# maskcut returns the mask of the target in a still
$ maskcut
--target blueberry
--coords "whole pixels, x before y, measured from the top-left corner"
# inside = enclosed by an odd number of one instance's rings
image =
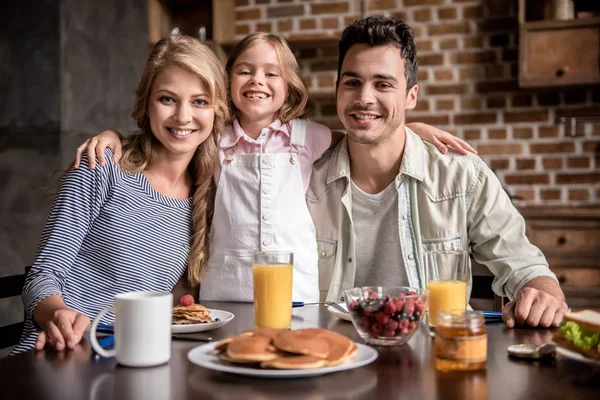
[[[407,319],[409,318],[409,314],[405,312],[404,311],[401,315],[402,320],[403,319]]]
[[[416,321],[417,320],[421,317],[421,312],[417,311],[416,310],[413,314],[413,315]]]
[[[218,318],[216,318],[212,321],[215,322],[220,322],[220,319]]]
[[[412,315],[411,314],[408,318],[409,322],[413,322],[415,321],[415,317]]]

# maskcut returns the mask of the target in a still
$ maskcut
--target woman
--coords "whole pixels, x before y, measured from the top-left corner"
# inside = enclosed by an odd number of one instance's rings
[[[23,334],[14,353],[51,344],[58,350],[75,347],[99,310],[111,304],[115,294],[130,291],[170,291],[187,269],[188,283],[199,284],[200,273],[207,261],[208,231],[208,217],[213,197],[211,180],[216,159],[215,131],[221,131],[228,118],[225,75],[214,53],[196,39],[182,36],[172,36],[156,44],[146,64],[138,87],[132,115],[140,131],[124,141],[122,158],[119,164],[112,162],[94,170],[71,168],[63,177],[39,246],[37,257],[26,279],[23,295],[27,318]],[[106,157],[112,161],[111,152],[107,150]]]

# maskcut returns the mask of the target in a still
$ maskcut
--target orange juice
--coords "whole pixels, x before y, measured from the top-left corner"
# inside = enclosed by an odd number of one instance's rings
[[[254,299],[255,327],[288,328],[291,326],[292,292],[292,280],[293,268],[292,264],[253,264],[253,271]]]
[[[430,291],[428,303],[429,317],[429,325],[435,326],[435,323],[438,311],[445,310],[466,310],[466,298],[467,286],[466,282],[453,280],[443,280],[441,281],[431,281],[427,283],[427,289]]]

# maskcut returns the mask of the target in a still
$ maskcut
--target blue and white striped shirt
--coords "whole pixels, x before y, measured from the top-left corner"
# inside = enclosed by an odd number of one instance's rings
[[[170,291],[185,271],[189,252],[191,228],[191,199],[173,199],[165,197],[153,189],[142,173],[127,173],[112,161],[112,153],[108,148],[105,153],[106,165],[92,170],[86,169],[87,159],[84,155],[80,169],[70,169],[60,181],[57,195],[41,238],[36,258],[26,279],[23,291],[23,300],[27,314],[25,326],[20,342],[12,353],[17,353],[33,348],[40,329],[32,321],[33,311],[40,301],[50,295],[61,295],[67,305],[93,319],[102,308],[112,305],[115,294],[132,291]],[[108,314],[103,323],[112,323],[113,314]]]

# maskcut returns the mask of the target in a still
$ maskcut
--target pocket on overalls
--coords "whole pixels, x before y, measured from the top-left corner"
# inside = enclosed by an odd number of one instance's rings
[[[316,246],[311,246],[306,248],[298,250],[294,252],[293,294],[293,301],[315,302],[319,300],[319,279],[318,260]]]
[[[222,264],[217,263],[210,265],[206,276],[200,289],[200,300],[234,301],[249,302],[253,301],[253,279],[252,275],[253,251],[245,250],[226,250],[224,256]]]

